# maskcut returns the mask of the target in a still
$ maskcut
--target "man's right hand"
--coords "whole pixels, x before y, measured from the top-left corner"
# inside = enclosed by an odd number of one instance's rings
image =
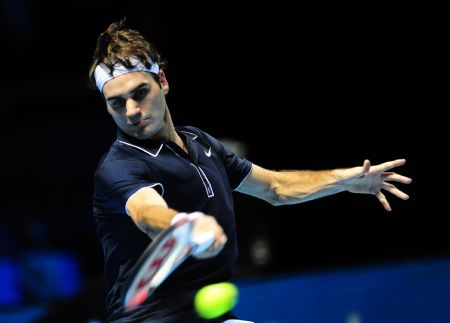
[[[227,241],[227,238],[222,228],[218,223],[216,219],[212,216],[207,215],[203,215],[194,219],[194,227],[192,235],[193,235],[193,239],[208,231],[213,232],[214,236],[214,242],[211,247],[204,251],[198,254],[194,254],[193,257],[198,259],[202,259],[209,258],[213,257],[220,253]]]

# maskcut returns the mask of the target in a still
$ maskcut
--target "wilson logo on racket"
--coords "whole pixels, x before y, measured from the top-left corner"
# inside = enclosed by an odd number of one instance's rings
[[[146,286],[147,284],[159,269],[163,263],[167,255],[171,252],[175,245],[177,241],[175,238],[172,238],[167,241],[164,244],[158,252],[158,253],[155,259],[150,263],[145,271],[145,273],[142,277],[137,286],[137,289],[140,289]]]

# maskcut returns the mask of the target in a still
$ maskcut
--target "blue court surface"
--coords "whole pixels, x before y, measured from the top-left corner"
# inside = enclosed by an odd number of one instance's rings
[[[236,282],[240,290],[239,302],[235,309],[240,318],[262,323],[300,322],[317,323],[439,323],[450,322],[450,259],[435,259],[426,261],[415,261],[393,264],[377,265],[310,274],[295,275],[268,279],[258,279]]]
[[[239,301],[235,309],[240,318],[262,323],[300,322],[319,323],[431,323],[450,322],[450,258],[410,261],[399,263],[381,264],[318,272],[248,279],[235,281],[240,291]],[[0,308],[0,322],[21,323],[31,322],[46,312],[45,306]]]

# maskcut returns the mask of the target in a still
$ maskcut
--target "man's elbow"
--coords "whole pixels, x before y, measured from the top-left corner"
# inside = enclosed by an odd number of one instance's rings
[[[271,197],[271,201],[270,203],[275,206],[288,205],[301,203],[308,200],[309,195],[308,193],[300,192],[295,192],[295,194],[291,191],[287,191],[279,188],[275,188]]]
[[[269,202],[271,204],[274,206],[280,206],[289,204],[290,198],[285,195],[278,194],[274,194],[271,198]]]
[[[279,206],[287,204],[288,200],[288,197],[281,190],[279,186],[272,186],[268,192],[267,193],[268,198],[267,200],[271,205],[275,206]]]

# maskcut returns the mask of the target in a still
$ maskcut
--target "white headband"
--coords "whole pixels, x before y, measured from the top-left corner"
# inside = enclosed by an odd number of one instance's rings
[[[103,88],[105,84],[112,79],[123,74],[134,72],[146,72],[153,73],[157,75],[159,74],[159,67],[157,63],[153,63],[150,59],[150,62],[152,65],[150,69],[148,68],[136,58],[133,57],[129,59],[131,64],[135,66],[131,68],[126,68],[126,67],[118,63],[115,64],[112,73],[109,72],[109,68],[103,63],[99,64],[95,69],[94,74],[96,85],[100,92],[103,93]]]

